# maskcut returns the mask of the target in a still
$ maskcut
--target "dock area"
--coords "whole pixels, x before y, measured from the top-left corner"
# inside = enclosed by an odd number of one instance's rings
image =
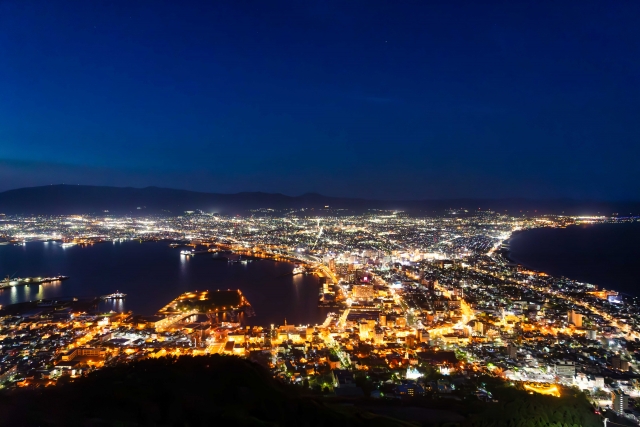
[[[57,282],[69,279],[69,276],[60,275],[59,276],[47,277],[39,277],[17,278],[13,278],[7,277],[0,282],[0,289],[7,288],[15,286],[20,286],[38,284],[44,284],[48,283]]]

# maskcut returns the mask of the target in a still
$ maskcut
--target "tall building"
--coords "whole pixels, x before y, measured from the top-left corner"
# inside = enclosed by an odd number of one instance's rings
[[[507,346],[507,355],[510,359],[515,360],[517,359],[517,348],[513,343],[509,343]]]
[[[406,346],[409,348],[415,348],[416,342],[416,336],[414,335],[407,335],[406,338]]]
[[[383,328],[377,327],[374,330],[374,343],[377,344],[382,344],[384,341],[384,333],[382,329]]]
[[[361,321],[358,325],[360,339],[366,339],[370,337],[375,327],[375,323],[372,324],[366,321]]]
[[[628,409],[628,395],[619,390],[615,390],[611,393],[612,401],[611,407],[614,412],[620,414],[624,413],[624,410]]]
[[[613,368],[613,369],[620,370],[621,362],[621,357],[618,355],[616,355],[611,357],[611,364]]]
[[[569,310],[568,315],[568,322],[576,326],[577,327],[582,327],[583,323],[583,314],[579,313],[574,310]]]
[[[334,265],[335,273],[340,276],[346,276],[348,272],[348,264],[344,263],[334,263]]]
[[[629,369],[629,362],[625,360],[622,359],[620,355],[616,355],[611,357],[611,364],[613,369],[624,371],[628,371]]]
[[[379,317],[379,325],[381,326],[385,326],[387,325],[387,321],[386,316],[385,314],[380,314]]]
[[[354,285],[352,289],[352,295],[353,299],[361,301],[371,301],[374,296],[374,290],[372,285]]]
[[[568,361],[570,362],[561,362],[556,364],[555,367],[556,375],[558,376],[569,377],[574,377],[576,373],[576,367],[574,362]]]

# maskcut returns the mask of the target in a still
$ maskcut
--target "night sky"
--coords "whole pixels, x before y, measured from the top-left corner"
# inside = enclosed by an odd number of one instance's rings
[[[159,186],[216,192],[265,191],[296,195],[312,191],[329,195],[392,199],[467,197],[499,197],[640,199],[640,1],[506,1],[502,2],[466,1],[291,1],[53,1],[3,0],[0,4],[0,190],[57,183],[129,186]]]

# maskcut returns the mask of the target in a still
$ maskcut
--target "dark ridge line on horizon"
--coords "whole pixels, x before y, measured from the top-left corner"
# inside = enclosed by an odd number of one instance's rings
[[[636,200],[632,199],[587,199],[568,197],[538,198],[509,196],[501,197],[451,197],[404,199],[391,199],[365,198],[354,196],[336,196],[324,194],[316,192],[306,192],[299,195],[291,195],[278,192],[254,191],[242,191],[229,193],[208,191],[201,191],[169,187],[164,187],[152,185],[143,187],[124,186],[88,185],[82,184],[52,184],[35,186],[21,187],[1,191],[0,195],[7,193],[24,190],[55,187],[82,188],[111,189],[136,190],[158,190],[184,192],[205,195],[218,195],[223,196],[246,195],[279,196],[293,199],[307,197],[321,197],[335,199],[393,203],[416,202],[434,202],[457,201],[471,202],[476,201],[486,202],[513,201],[524,201],[545,203],[546,202],[565,202],[588,203],[640,203],[640,197]]]
[[[59,184],[6,190],[0,194],[0,213],[11,214],[83,214],[104,212],[141,214],[158,213],[182,214],[186,211],[195,210],[225,214],[235,214],[263,208],[276,210],[305,209],[314,214],[330,213],[325,206],[332,210],[343,210],[356,212],[364,212],[372,210],[395,210],[407,212],[436,213],[450,209],[465,209],[469,212],[481,210],[522,214],[609,215],[617,213],[623,216],[640,214],[640,201],[599,201],[558,198],[544,200],[512,197],[508,198],[466,198],[403,200],[384,200],[327,196],[316,193],[307,193],[297,196],[290,196],[279,193],[251,192],[227,193],[212,193],[150,186],[145,188]]]

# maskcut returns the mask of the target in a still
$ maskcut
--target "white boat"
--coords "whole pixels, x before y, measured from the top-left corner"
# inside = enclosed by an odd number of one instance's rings
[[[124,299],[126,296],[126,294],[116,291],[117,292],[107,295],[103,296],[102,298],[106,300],[109,299]]]

